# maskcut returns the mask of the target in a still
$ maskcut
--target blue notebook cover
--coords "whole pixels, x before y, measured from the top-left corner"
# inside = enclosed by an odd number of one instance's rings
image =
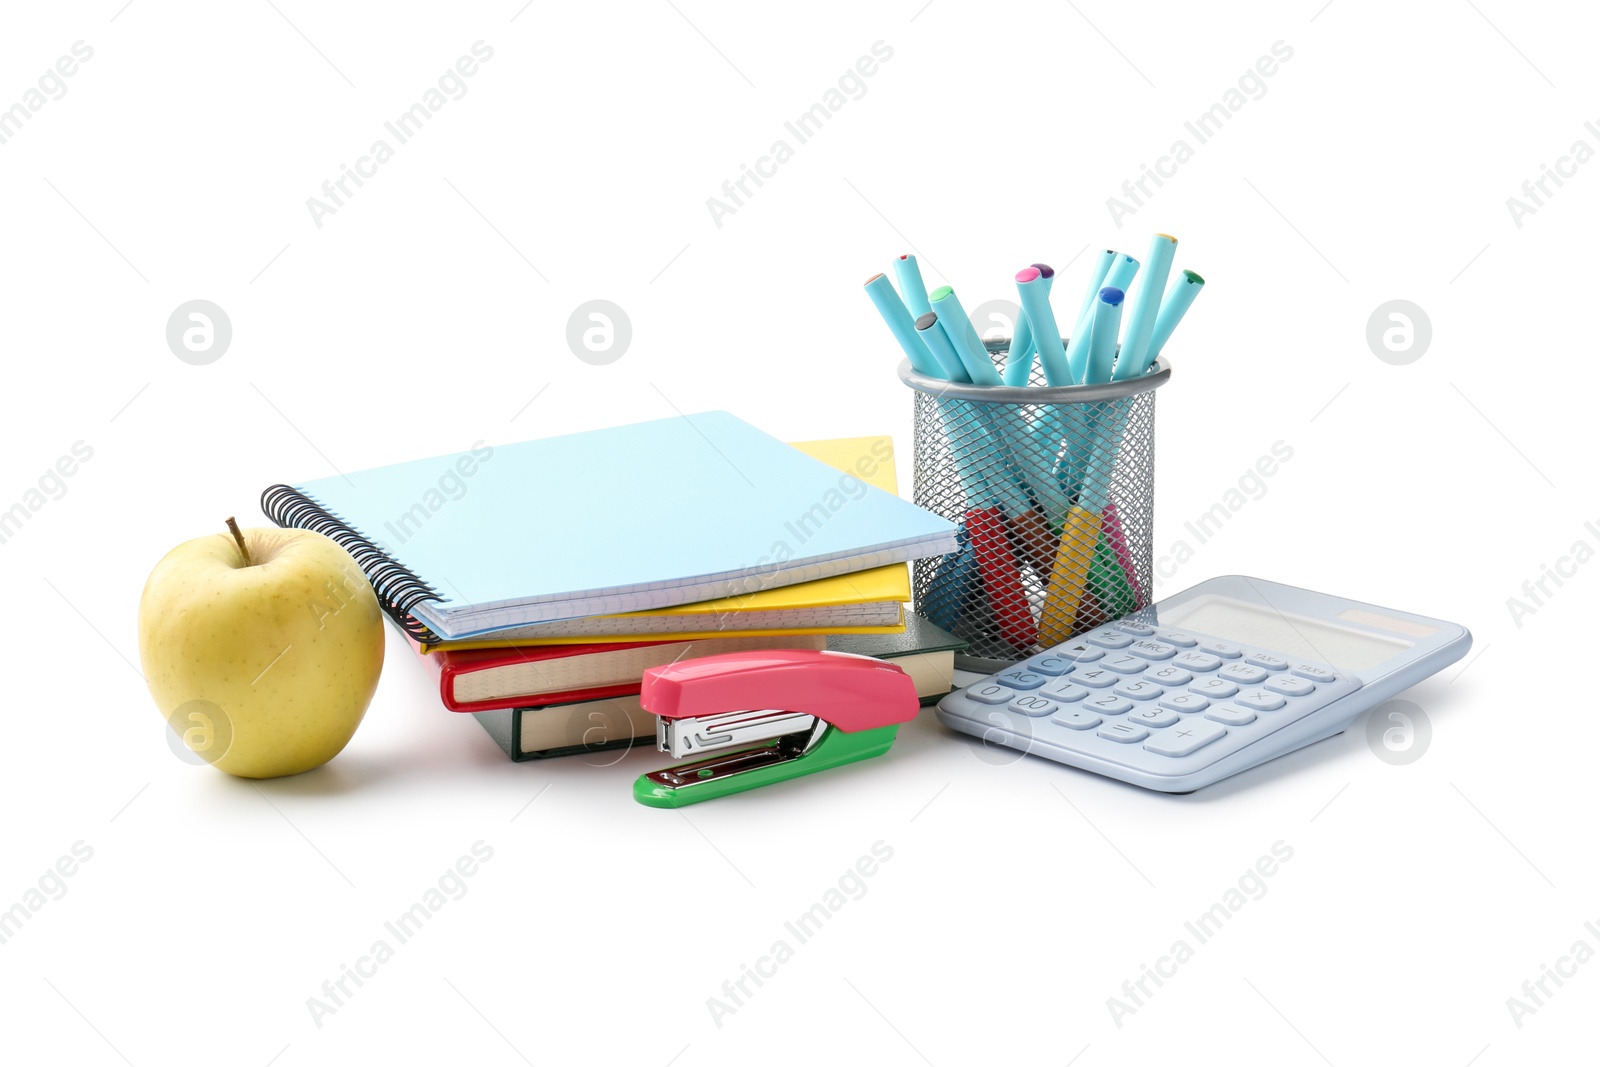
[[[408,614],[447,640],[530,623],[657,608],[744,593],[950,552],[956,547],[954,524],[797,451],[726,412],[707,412],[442,456],[267,490],[262,506],[278,524],[323,530],[352,550],[392,613]]]

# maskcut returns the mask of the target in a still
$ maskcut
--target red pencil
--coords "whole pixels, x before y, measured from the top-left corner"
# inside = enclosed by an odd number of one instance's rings
[[[965,515],[966,528],[975,554],[992,613],[1005,639],[1021,651],[1031,650],[1037,642],[1037,629],[1006,531],[1004,515],[998,507],[970,509]]]

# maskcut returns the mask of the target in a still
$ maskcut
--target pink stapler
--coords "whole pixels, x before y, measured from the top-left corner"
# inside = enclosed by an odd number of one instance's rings
[[[732,749],[717,756],[648,773],[635,780],[634,796],[642,805],[678,808],[886,753],[900,725],[918,714],[919,702],[912,679],[897,666],[869,657],[827,651],[775,650],[715,655],[648,669],[643,676],[641,707],[657,716],[658,749],[679,758]]]

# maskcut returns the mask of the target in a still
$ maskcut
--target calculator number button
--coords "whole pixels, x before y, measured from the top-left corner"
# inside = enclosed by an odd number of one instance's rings
[[[1090,709],[1099,714],[1116,715],[1126,712],[1133,707],[1131,702],[1113,694],[1100,694],[1084,701],[1084,707]]]
[[[1147,661],[1135,656],[1123,652],[1104,659],[1098,666],[1110,669],[1122,674],[1136,674],[1142,672],[1148,665]]]
[[[1142,676],[1147,680],[1166,686],[1184,686],[1193,681],[1193,675],[1187,671],[1172,665],[1153,667]]]
[[[1191,693],[1176,693],[1163,697],[1159,702],[1160,706],[1173,711],[1189,713],[1203,711],[1210,705],[1210,699]]]
[[[1309,681],[1292,675],[1280,675],[1268,680],[1263,688],[1271,692],[1291,697],[1296,697],[1309,695],[1315,691],[1315,685]]]
[[[1192,719],[1173,729],[1165,730],[1157,734],[1144,744],[1145,750],[1158,754],[1176,758],[1188,755],[1225,736],[1227,732],[1223,725],[1199,719]]]
[[[1108,724],[1097,731],[1097,736],[1113,741],[1128,744],[1135,743],[1144,739],[1149,736],[1149,731],[1143,728],[1123,721]]]
[[[1090,688],[1108,688],[1119,681],[1119,676],[1115,673],[1102,667],[1085,668],[1081,667],[1066,676],[1071,681]]]
[[[1257,711],[1269,712],[1281,709],[1285,706],[1286,702],[1282,696],[1259,689],[1245,691],[1235,698],[1235,703],[1242,707]]]
[[[1071,703],[1082,699],[1088,695],[1088,690],[1065,679],[1055,679],[1037,693],[1042,696],[1060,703]]]
[[[1134,722],[1146,727],[1159,728],[1170,726],[1180,721],[1178,716],[1172,712],[1159,707],[1145,707],[1134,712],[1128,716],[1128,722]]]
[[[1209,698],[1216,699],[1225,699],[1233,696],[1239,692],[1239,686],[1219,677],[1212,677],[1196,682],[1188,687],[1189,692]]]
[[[1031,717],[1041,717],[1057,710],[1059,706],[1052,701],[1035,694],[1026,694],[1017,697],[1009,703],[1008,709],[1019,714]]]
[[[1149,700],[1155,698],[1163,692],[1163,687],[1151,682],[1139,680],[1121,682],[1113,689],[1113,693],[1136,700]]]
[[[1012,690],[1002,685],[990,682],[967,688],[964,692],[971,699],[985,704],[996,705],[1007,703],[1017,694]]]

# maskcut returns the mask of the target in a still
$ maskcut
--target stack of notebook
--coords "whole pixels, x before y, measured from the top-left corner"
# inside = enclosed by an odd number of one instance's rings
[[[886,437],[784,444],[726,413],[713,412],[472,451],[267,490],[261,506],[276,523],[324,532],[349,550],[368,576],[384,609],[438,674],[441,699],[450,710],[471,712],[514,758],[606,747],[653,734],[653,721],[637,707],[642,670],[675,660],[743,649],[841,647],[866,654],[885,654],[838,643],[883,638],[887,653],[952,657],[957,640],[926,624],[906,629],[907,561],[954,550],[954,526],[896,496],[892,449]],[[949,689],[948,667],[924,670],[929,697]]]

